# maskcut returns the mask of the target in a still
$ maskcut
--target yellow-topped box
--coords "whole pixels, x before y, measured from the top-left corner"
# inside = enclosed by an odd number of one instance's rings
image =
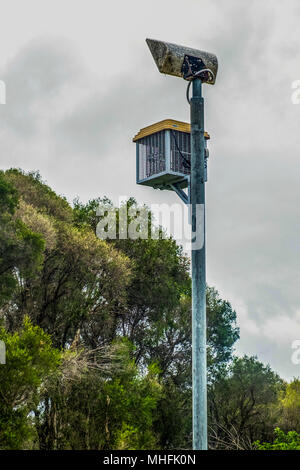
[[[136,145],[137,183],[161,189],[172,189],[170,185],[177,183],[182,188],[187,187],[190,173],[191,146],[190,137],[190,124],[172,119],[166,119],[148,126],[140,130],[133,139]],[[205,132],[205,143],[210,138],[209,134]]]

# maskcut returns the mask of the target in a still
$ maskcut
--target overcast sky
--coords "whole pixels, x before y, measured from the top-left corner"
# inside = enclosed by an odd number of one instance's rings
[[[20,167],[25,170],[38,170],[52,188],[72,201],[77,194],[82,201],[105,195],[117,201],[120,196],[135,196],[140,203],[174,203],[179,201],[174,193],[135,185],[135,149],[131,139],[140,128],[166,118],[189,121],[189,109],[185,97],[186,81],[159,74],[145,42],[146,36],[214,52],[218,56],[219,69],[216,86],[204,86],[206,127],[210,135],[209,181],[207,185],[207,279],[236,310],[242,337],[237,345],[237,354],[256,354],[262,362],[267,362],[285,379],[300,375],[300,366],[292,363],[292,342],[300,338],[300,288],[299,284],[300,242],[299,202],[300,198],[300,105],[291,103],[292,83],[300,78],[300,3],[296,0],[252,0],[248,2],[237,0],[122,0],[106,2],[99,0],[0,0],[0,77],[7,85],[7,104],[0,106],[0,122],[1,168]]]

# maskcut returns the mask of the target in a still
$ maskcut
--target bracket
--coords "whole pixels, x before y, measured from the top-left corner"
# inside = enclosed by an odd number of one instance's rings
[[[185,204],[189,204],[189,195],[185,193],[182,189],[178,184],[179,183],[173,183],[175,184],[170,184],[170,186],[177,194],[180,198]]]
[[[187,176],[188,184],[188,192],[187,194],[180,188],[179,183],[170,184],[169,187],[176,192],[176,193],[184,203],[185,204],[188,206],[188,221],[190,225],[191,223],[191,215],[190,196],[190,175]]]

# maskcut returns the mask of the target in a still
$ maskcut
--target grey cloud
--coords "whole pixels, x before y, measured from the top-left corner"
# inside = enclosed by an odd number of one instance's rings
[[[48,106],[51,106],[51,100],[55,100],[63,88],[78,77],[80,73],[79,63],[76,59],[75,51],[67,41],[56,38],[45,37],[33,40],[22,49],[7,65],[2,74],[7,90],[7,102],[5,106],[0,108],[2,124],[9,130],[15,132],[16,137],[28,138],[38,131],[41,120],[46,120],[49,113]]]
[[[221,294],[236,306],[242,333],[237,352],[257,353],[262,361],[268,361],[285,377],[299,375],[298,369],[290,361],[291,341],[300,337],[300,291],[299,287],[300,241],[299,186],[300,162],[299,157],[300,139],[299,132],[300,106],[291,105],[291,82],[300,78],[298,55],[300,48],[300,35],[298,25],[299,7],[296,1],[290,1],[288,7],[278,0],[262,2],[255,0],[247,4],[238,0],[214,1],[199,4],[199,26],[191,32],[188,20],[183,23],[179,43],[186,43],[218,53],[219,73],[215,87],[205,86],[206,127],[211,135],[210,147],[209,180],[207,187],[207,250],[208,282],[220,289]],[[133,58],[125,72],[119,73],[117,65],[113,64],[113,78],[102,79],[99,64],[99,76],[91,74],[73,46],[59,38],[38,39],[27,45],[8,65],[4,75],[8,89],[8,104],[0,109],[2,154],[7,167],[11,161],[25,168],[38,168],[56,191],[65,193],[70,200],[77,193],[83,200],[105,194],[116,199],[120,195],[135,195],[140,202],[176,202],[174,194],[135,186],[135,149],[130,139],[142,127],[168,117],[189,120],[189,110],[185,98],[186,83],[176,78],[160,75],[145,45],[141,48],[139,36],[135,36],[133,20],[130,41]],[[159,38],[174,41],[174,29],[164,24]],[[175,18],[184,17],[181,9]]]

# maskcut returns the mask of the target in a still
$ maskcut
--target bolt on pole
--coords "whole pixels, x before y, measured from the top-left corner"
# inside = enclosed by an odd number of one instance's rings
[[[191,253],[192,265],[192,356],[193,382],[192,386],[193,394],[193,450],[207,450],[207,375],[206,352],[206,270],[205,247],[205,153],[204,126],[204,101],[202,95],[202,83],[200,78],[195,78],[192,83],[193,94],[190,102],[191,122],[191,178],[190,199],[192,215],[192,232],[193,236]]]

